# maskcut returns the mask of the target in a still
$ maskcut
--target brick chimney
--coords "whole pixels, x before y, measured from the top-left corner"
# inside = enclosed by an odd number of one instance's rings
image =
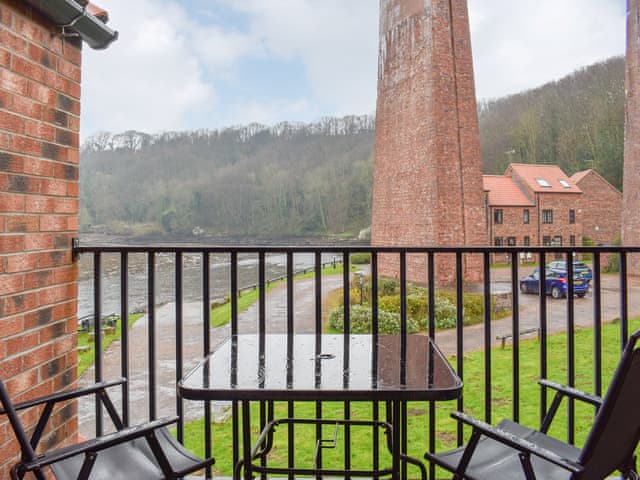
[[[625,88],[626,94],[626,106],[624,152],[623,197],[622,220],[622,245],[640,245],[640,216],[638,212],[640,208],[640,64],[639,60],[640,50],[639,46],[640,38],[640,2],[636,0],[628,0],[627,7],[627,32]],[[640,275],[640,254],[633,254],[629,259],[629,273],[633,275]]]
[[[378,246],[455,246],[486,245],[487,239],[478,126],[467,4],[465,0],[381,0],[376,138],[372,222],[372,244]],[[455,278],[454,258],[440,259],[436,264],[436,276],[440,283],[451,283]],[[475,281],[480,279],[480,259],[465,257],[465,279]],[[424,263],[420,260],[409,266],[409,278],[418,281],[424,277]],[[382,261],[382,274],[392,274],[392,261]]]

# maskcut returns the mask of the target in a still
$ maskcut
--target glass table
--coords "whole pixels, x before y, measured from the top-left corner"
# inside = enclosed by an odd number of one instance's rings
[[[401,407],[403,402],[415,400],[441,401],[455,399],[461,394],[462,383],[442,353],[427,335],[385,335],[242,334],[232,336],[188,373],[178,385],[178,392],[184,399],[199,400],[229,400],[242,402],[243,466],[246,478],[252,478],[252,472],[264,473],[261,467],[250,463],[257,450],[251,448],[250,401],[387,401],[387,415],[391,439],[388,443],[392,454],[392,467],[384,473],[368,471],[366,475],[377,477],[389,474],[392,478],[400,478],[400,461],[420,462],[405,455],[400,449]],[[293,469],[285,473],[334,475],[339,472],[316,469],[312,471]],[[263,442],[273,423],[262,431],[259,443]],[[351,476],[358,476],[358,472],[347,472]],[[287,423],[297,419],[285,419]],[[273,471],[266,469],[270,473],[284,473]]]

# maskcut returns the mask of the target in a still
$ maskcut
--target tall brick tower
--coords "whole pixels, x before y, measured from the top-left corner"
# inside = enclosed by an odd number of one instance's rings
[[[624,167],[622,223],[622,244],[627,245],[640,245],[640,217],[637,213],[640,209],[640,64],[639,60],[640,50],[640,0],[627,0],[627,32],[625,89],[626,93],[625,137],[624,146]],[[636,254],[630,258],[629,272],[634,275],[640,275],[640,257]]]
[[[487,239],[478,127],[467,4],[466,0],[380,0],[380,28],[376,133],[372,223],[372,244],[378,246],[453,246],[486,245]],[[446,284],[453,280],[455,272],[453,259],[442,259],[436,263],[436,277]],[[480,275],[478,262],[467,259],[465,278],[476,281]],[[420,279],[423,272],[412,273],[410,268],[409,278]],[[390,273],[383,263],[382,273]]]

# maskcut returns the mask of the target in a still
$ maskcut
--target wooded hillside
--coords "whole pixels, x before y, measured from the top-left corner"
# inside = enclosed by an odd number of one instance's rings
[[[270,128],[257,124],[212,131],[172,132],[153,136],[141,132],[99,133],[86,140],[81,153],[81,228],[99,225],[105,230],[125,231],[136,225],[146,225],[158,233],[206,232],[219,235],[284,236],[348,233],[355,235],[370,224],[371,193],[373,168],[374,119],[369,116],[324,119],[314,124],[283,123]],[[559,164],[568,174],[593,167],[616,187],[621,189],[624,133],[624,58],[617,57],[580,70],[560,80],[529,91],[479,104],[479,115],[483,169],[485,173],[503,173],[510,162]]]

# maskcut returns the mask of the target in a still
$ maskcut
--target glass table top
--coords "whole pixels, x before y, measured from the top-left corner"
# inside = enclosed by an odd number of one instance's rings
[[[403,344],[401,335],[326,335],[300,334],[288,336],[284,334],[241,334],[229,338],[187,375],[178,385],[179,394],[188,399],[213,400],[447,400],[459,397],[463,384],[438,348],[429,337],[421,335],[407,335]]]

